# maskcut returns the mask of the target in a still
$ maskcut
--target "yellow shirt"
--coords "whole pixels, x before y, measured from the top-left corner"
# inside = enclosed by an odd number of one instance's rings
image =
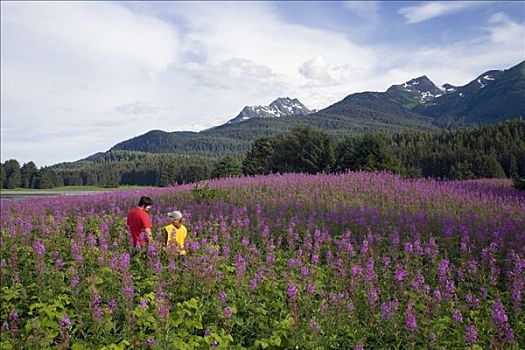
[[[174,225],[172,224],[165,226],[164,229],[167,234],[167,247],[175,241],[178,245],[179,246],[181,251],[181,255],[185,255],[186,253],[184,246],[185,240],[187,236],[187,230],[185,226],[181,225],[179,229],[176,229]]]

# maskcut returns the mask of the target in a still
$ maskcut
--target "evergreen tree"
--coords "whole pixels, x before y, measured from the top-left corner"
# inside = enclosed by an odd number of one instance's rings
[[[42,167],[38,172],[35,179],[35,188],[42,189],[48,189],[62,185],[61,181],[57,176],[53,169],[49,167]]]
[[[30,161],[30,162],[24,164],[21,169],[21,187],[26,188],[35,188],[35,178],[38,171],[38,170],[34,162]]]
[[[275,139],[274,154],[271,162],[273,171],[282,173],[289,172],[303,172],[312,174],[331,171],[334,167],[335,159],[333,143],[327,134],[312,127],[308,126],[298,126],[293,128],[291,132],[287,134],[281,135]]]
[[[176,169],[174,169],[174,165],[170,163],[166,163],[161,165],[160,169],[159,180],[159,186],[162,187],[166,187],[175,182],[175,178],[174,174]]]
[[[477,177],[484,178],[504,178],[505,174],[503,169],[501,165],[496,158],[494,154],[489,155],[478,155],[474,160],[474,166]]]
[[[356,146],[352,157],[349,162],[352,170],[362,170],[373,171],[377,170],[382,171],[384,170],[399,173],[403,172],[404,168],[399,160],[387,146],[386,142],[378,136],[369,134],[364,137]]]
[[[211,178],[219,178],[233,176],[238,176],[242,174],[241,167],[236,159],[231,156],[226,156],[217,163],[211,174]]]
[[[274,147],[274,139],[265,137],[256,140],[252,145],[245,158],[242,164],[242,169],[244,174],[249,175],[254,175],[267,174],[271,172],[271,162],[275,152]]]
[[[5,188],[6,182],[6,178],[5,167],[4,163],[0,163],[0,189],[3,188]]]
[[[14,159],[9,159],[11,160],[6,161],[4,166],[6,177],[6,189],[13,189],[19,187],[21,187],[22,183],[21,174],[21,170],[20,165],[18,161]]]

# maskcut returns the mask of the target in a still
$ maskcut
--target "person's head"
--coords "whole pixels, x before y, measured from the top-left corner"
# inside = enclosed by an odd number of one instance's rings
[[[139,207],[143,208],[146,212],[149,212],[150,209],[153,204],[153,202],[150,197],[142,196],[139,201],[138,206]]]
[[[179,211],[171,211],[173,212],[169,212],[168,215],[171,219],[172,223],[176,228],[180,228],[180,227],[182,223],[182,213]]]

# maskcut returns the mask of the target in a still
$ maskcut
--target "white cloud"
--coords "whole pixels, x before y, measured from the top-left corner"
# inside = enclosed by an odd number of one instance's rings
[[[16,157],[22,160],[36,160],[38,165],[68,159],[75,159],[109,147],[120,139],[148,130],[151,126],[151,120],[138,120],[132,123],[113,112],[117,106],[140,100],[153,105],[158,104],[156,82],[177,58],[179,36],[175,27],[155,18],[134,13],[117,4],[109,3],[54,3],[2,2],[1,38],[2,52],[1,94],[2,98],[2,157]],[[32,137],[30,141],[20,139],[20,134]],[[108,120],[116,122],[111,128],[106,125]],[[72,134],[76,141],[73,145],[69,145]],[[90,138],[79,135],[90,131]],[[58,149],[52,152],[41,152],[46,149]],[[28,152],[29,145],[33,145],[33,152]]]
[[[297,97],[310,108],[323,108],[354,92],[369,90],[385,90],[388,86],[424,74],[437,82],[465,83],[484,70],[508,67],[523,59],[523,25],[501,14],[494,14],[474,40],[423,47],[407,47],[401,42],[388,46],[355,43],[348,39],[348,33],[286,22],[272,3],[259,2],[241,3],[133,3],[133,9],[129,4],[98,2],[46,3],[2,2],[1,39],[2,50],[1,103],[2,160],[14,157],[22,161],[34,160],[40,165],[78,159],[109,148],[119,142],[154,129],[167,130],[199,130],[223,123],[235,116],[244,105],[266,105],[279,96]],[[354,11],[367,12],[350,4]]]
[[[343,6],[344,8],[353,12],[358,16],[364,19],[370,20],[374,21],[379,19],[380,3],[379,1],[344,1]]]
[[[525,24],[516,22],[501,13],[497,13],[488,18],[481,31],[480,35],[472,39],[455,42],[444,46],[435,45],[422,47],[415,50],[408,56],[403,52],[385,51],[382,56],[389,57],[384,63],[389,67],[386,77],[390,77],[395,81],[407,80],[411,77],[425,74],[436,83],[441,84],[448,82],[454,85],[464,85],[483,72],[494,69],[506,69],[524,60],[525,48]]]
[[[418,5],[401,8],[398,12],[405,17],[407,23],[419,23],[434,18],[458,12],[471,7],[488,3],[489,2],[475,1],[434,1],[430,2],[426,2]]]
[[[486,30],[490,32],[491,36],[491,41],[497,43],[505,43],[509,44],[516,43],[521,43],[521,47],[524,49],[522,52],[525,57],[525,26],[521,24],[514,21],[505,14],[500,12],[495,13],[489,18],[488,23],[494,25],[491,27],[487,27]]]
[[[299,72],[305,77],[309,79],[327,80],[331,79],[331,78],[328,72],[329,64],[323,56],[317,56],[303,63],[299,69]]]
[[[120,113],[127,115],[149,115],[156,114],[160,111],[166,109],[165,107],[157,106],[141,101],[135,101],[135,102],[123,104],[115,107],[115,112]]]

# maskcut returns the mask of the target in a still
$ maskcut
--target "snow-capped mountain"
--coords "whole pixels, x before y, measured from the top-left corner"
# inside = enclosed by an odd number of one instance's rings
[[[126,150],[158,153],[167,152],[192,152],[212,149],[216,152],[235,153],[258,138],[277,134],[295,125],[306,124],[340,136],[347,132],[422,130],[433,130],[439,127],[453,128],[464,126],[496,122],[512,118],[525,117],[525,60],[508,69],[487,71],[464,86],[456,86],[445,83],[440,89],[425,76],[410,80],[405,83],[391,86],[386,92],[361,92],[350,94],[343,99],[319,111],[311,111],[296,99],[280,98],[274,101],[268,106],[245,107],[237,117],[224,124],[198,132],[179,131],[171,132],[155,130],[122,142],[114,146],[111,150]],[[281,117],[298,115],[293,118],[281,118]]]
[[[478,93],[482,89],[493,85],[497,80],[501,78],[503,71],[501,70],[494,70],[483,73],[479,76],[466,85],[458,87],[450,84],[444,84],[443,87],[444,92],[448,95],[451,94],[457,94],[457,96],[462,97]]]
[[[229,121],[228,124],[242,122],[254,118],[276,118],[295,115],[305,115],[315,112],[310,110],[297,99],[285,97],[286,98],[278,98],[269,105],[267,106],[245,106],[237,116]]]
[[[394,85],[390,87],[386,92],[390,94],[394,94],[397,92],[409,93],[411,95],[415,98],[419,100],[420,103],[425,103],[434,99],[442,95],[444,91],[436,86],[426,75],[411,80],[399,85]]]

